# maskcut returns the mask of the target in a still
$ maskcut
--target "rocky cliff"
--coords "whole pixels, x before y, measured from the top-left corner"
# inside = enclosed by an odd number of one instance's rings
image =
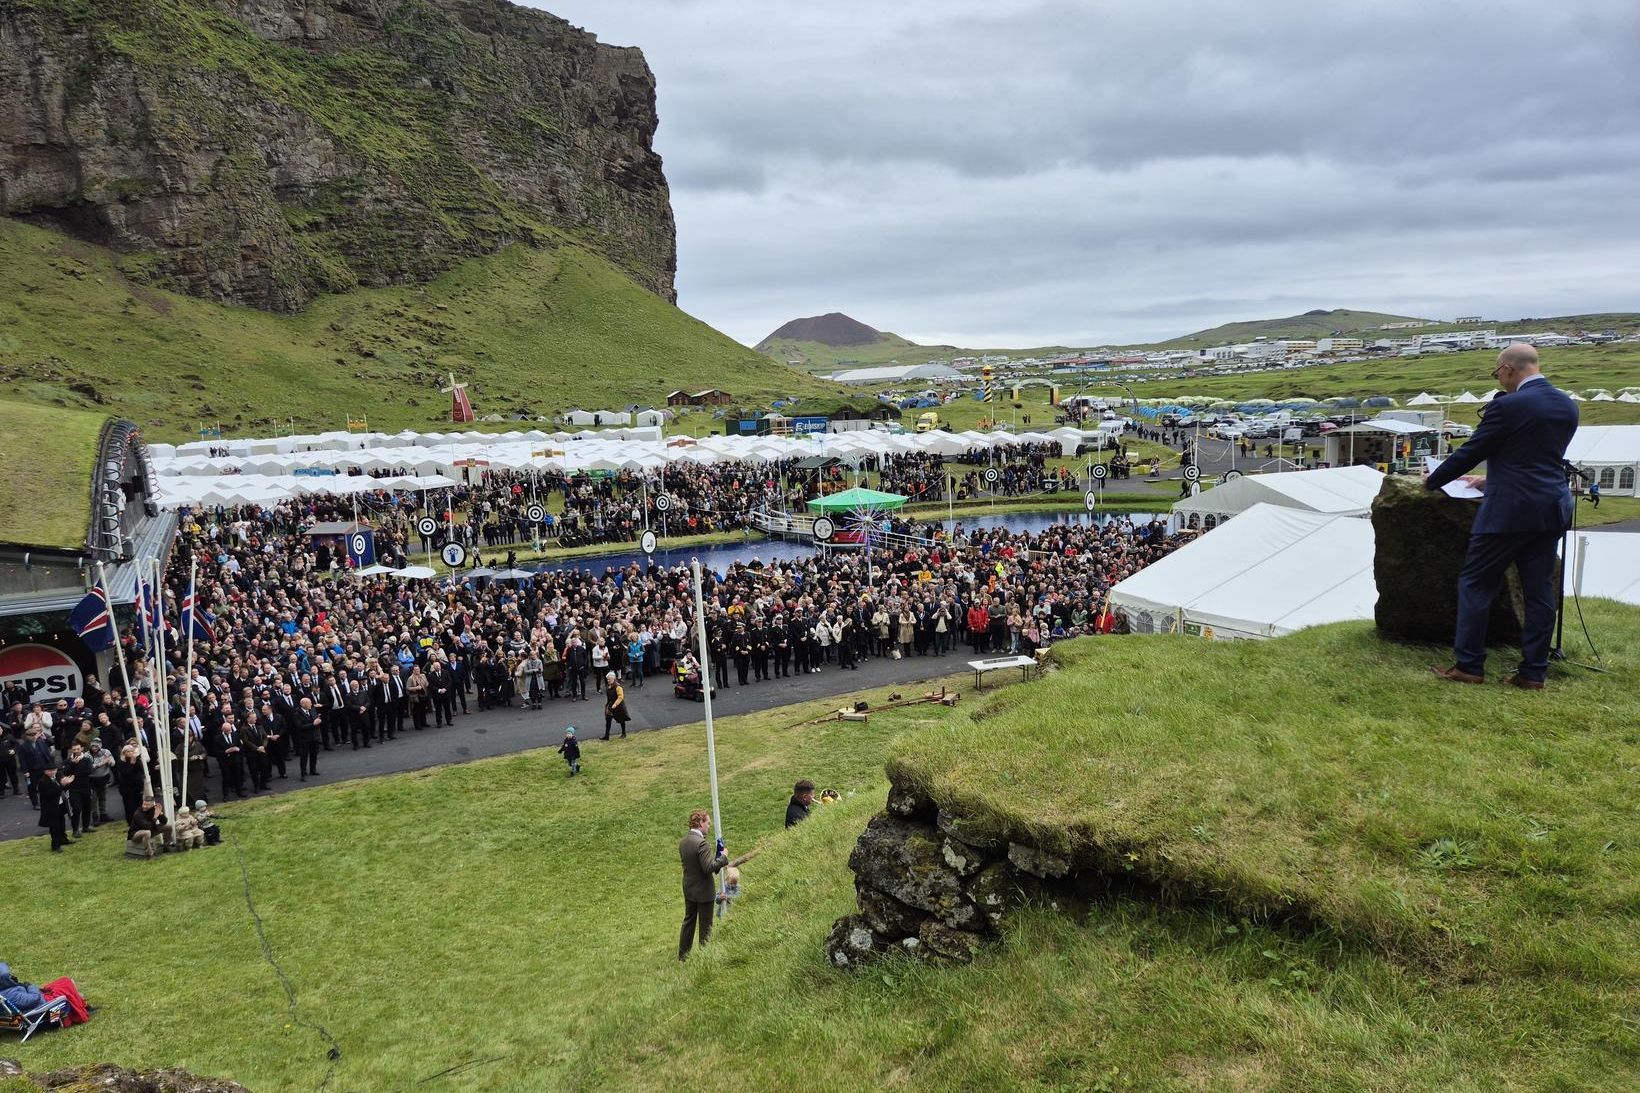
[[[675,238],[667,185],[651,141],[657,122],[654,80],[639,50],[607,46],[550,14],[489,0],[0,0],[0,210],[118,249],[126,276],[216,300],[288,312],[327,292],[426,280],[461,259],[520,242],[543,246],[570,239],[599,250],[651,291],[674,301]]]

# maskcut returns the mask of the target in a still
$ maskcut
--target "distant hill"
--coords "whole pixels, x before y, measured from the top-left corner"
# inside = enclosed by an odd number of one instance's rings
[[[834,312],[823,315],[794,319],[782,325],[760,342],[757,348],[760,352],[766,346],[781,342],[812,342],[833,347],[846,347],[871,345],[886,341],[908,346],[914,344],[895,335],[882,332],[839,312]]]
[[[1249,341],[1262,337],[1268,339],[1291,338],[1315,338],[1376,332],[1386,323],[1428,321],[1417,317],[1347,309],[1316,309],[1302,314],[1283,318],[1256,320],[1226,324],[1161,343],[1164,348],[1193,348]]]

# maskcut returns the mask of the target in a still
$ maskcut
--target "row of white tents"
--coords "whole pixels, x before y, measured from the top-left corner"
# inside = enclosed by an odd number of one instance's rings
[[[1405,406],[1418,407],[1444,405],[1490,403],[1500,392],[1495,389],[1478,396],[1467,390],[1455,396],[1430,394],[1423,392],[1407,400]],[[1573,401],[1607,402],[1640,403],[1640,387],[1621,388],[1616,395],[1606,389],[1591,389],[1582,394],[1568,390],[1567,394]]]
[[[1073,455],[1084,442],[1096,442],[1099,434],[1066,427],[1047,432],[933,432],[893,434],[874,430],[800,436],[722,436],[661,438],[656,431],[610,430],[580,434],[419,434],[384,437],[379,434],[347,434],[224,443],[192,443],[173,448],[159,444],[150,447],[159,481],[172,477],[217,478],[225,474],[285,478],[299,471],[384,472],[418,478],[457,477],[466,469],[527,470],[562,473],[629,470],[652,471],[674,463],[767,462],[821,455],[834,457],[852,465],[884,454],[929,453],[949,456],[1035,444],[1054,444],[1066,455]],[[323,478],[314,478],[305,488],[322,491]]]

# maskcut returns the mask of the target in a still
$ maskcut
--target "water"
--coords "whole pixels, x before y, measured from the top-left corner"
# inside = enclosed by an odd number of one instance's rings
[[[699,559],[704,569],[721,572],[734,563],[747,563],[757,559],[765,563],[807,558],[815,552],[814,544],[805,540],[761,539],[743,543],[729,543],[691,548],[665,549],[664,541],[652,558],[655,563],[668,568]],[[1149,513],[1117,514],[1100,513],[1095,519],[1088,514],[1062,510],[1015,512],[990,516],[967,515],[953,521],[964,530],[1006,528],[1009,532],[1038,534],[1055,524],[1097,522],[1102,525],[1114,519],[1146,523],[1157,516]],[[618,553],[590,556],[547,563],[525,563],[522,567],[540,572],[585,569],[601,574],[606,568],[622,568],[634,564],[646,564],[650,559],[640,551],[631,550]],[[949,531],[953,523],[942,518],[937,522]]]

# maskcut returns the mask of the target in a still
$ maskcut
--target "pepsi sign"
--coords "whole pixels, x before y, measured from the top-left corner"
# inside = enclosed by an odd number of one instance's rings
[[[31,702],[82,697],[83,673],[78,663],[66,653],[54,647],[36,643],[22,643],[0,649],[0,686],[15,682],[25,689]]]

